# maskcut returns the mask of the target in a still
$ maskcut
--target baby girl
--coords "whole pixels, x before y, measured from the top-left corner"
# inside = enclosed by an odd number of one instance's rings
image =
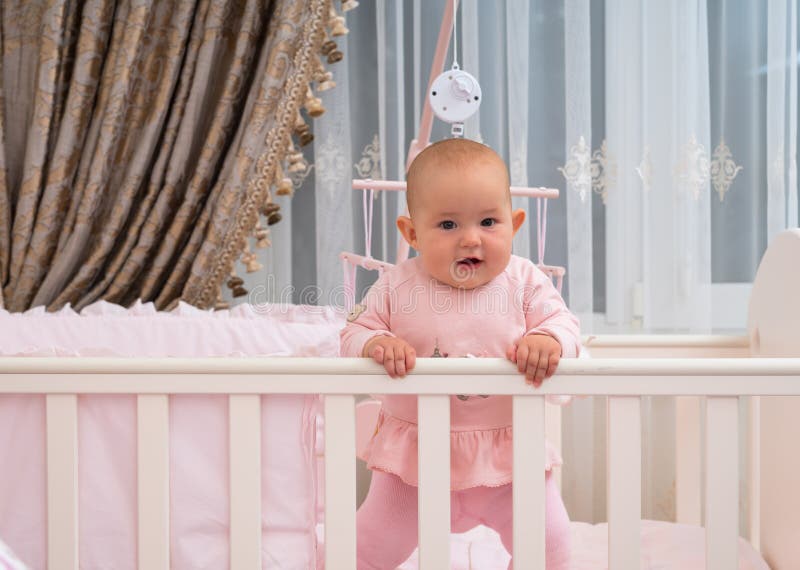
[[[384,272],[350,315],[341,335],[343,356],[368,356],[384,366],[390,377],[401,377],[414,368],[416,357],[508,357],[529,382],[537,387],[556,370],[560,358],[577,356],[579,348],[579,325],[548,278],[531,261],[511,255],[512,238],[525,220],[524,210],[512,210],[507,170],[501,158],[485,145],[462,139],[449,139],[429,146],[413,162],[406,177],[409,217],[399,216],[396,226],[419,255]],[[382,409],[375,432],[366,451],[368,466],[373,473],[368,495],[357,514],[357,556],[359,569],[394,569],[405,561],[417,546],[417,412],[415,396],[382,396]],[[512,551],[512,397],[459,395],[451,398],[451,531],[462,533],[482,523],[498,532],[507,551]],[[546,534],[547,570],[569,568],[569,518],[550,470],[562,462],[556,451],[548,446],[545,460]]]

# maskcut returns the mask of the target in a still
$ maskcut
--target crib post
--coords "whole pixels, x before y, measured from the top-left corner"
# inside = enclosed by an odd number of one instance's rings
[[[513,484],[513,556],[515,567],[520,569],[535,568],[545,568],[545,499],[544,495],[545,475],[542,467],[545,456],[545,425],[544,420],[545,408],[543,396],[513,396],[513,480],[518,483]],[[519,438],[516,434],[525,434]]]
[[[324,396],[325,430],[325,567],[332,570],[356,569],[356,526],[355,522],[356,494],[356,458],[355,399],[353,395],[329,395]]]
[[[608,441],[608,471],[607,475],[608,515],[608,544],[609,568],[616,570],[632,570],[640,568],[641,475],[641,407],[640,398],[636,396],[609,396],[607,417]]]
[[[255,569],[261,568],[261,537],[262,533],[261,516],[261,399],[259,395],[229,395],[230,505],[230,570]]]
[[[418,396],[418,421],[419,485],[418,489],[419,545],[419,570],[438,570],[450,567],[450,532],[451,528],[450,505],[450,397],[445,395]]]
[[[761,552],[761,499],[760,495],[761,479],[761,451],[760,447],[761,429],[761,397],[752,395],[749,399],[749,423],[747,432],[748,478],[748,504],[749,514],[748,527],[749,539],[752,545],[757,551]]]
[[[738,501],[739,474],[738,469],[738,397],[732,396],[708,397],[706,402],[707,420],[706,435],[707,439],[706,452],[706,567],[710,570],[720,570],[738,567],[738,536],[739,532]]]
[[[544,413],[545,419],[545,431],[546,439],[560,454],[563,447],[562,424],[562,413],[560,405],[545,405],[545,409]],[[551,476],[555,481],[559,490],[562,490],[562,473],[560,468],[551,470]]]
[[[169,517],[169,401],[167,395],[138,395],[137,400],[137,466],[138,472],[137,482],[138,494],[138,569],[143,570],[169,570],[170,562]]]
[[[675,457],[676,522],[684,524],[701,525],[701,466],[700,431],[701,417],[700,398],[696,396],[677,396],[675,400],[675,434],[676,438]]]
[[[73,394],[48,394],[46,398],[47,468],[47,562],[49,570],[78,570],[78,435],[77,396]]]

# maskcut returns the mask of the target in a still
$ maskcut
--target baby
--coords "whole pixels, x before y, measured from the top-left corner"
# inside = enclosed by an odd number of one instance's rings
[[[512,210],[507,170],[501,158],[485,145],[463,139],[449,139],[429,146],[413,161],[407,176],[407,201],[410,217],[398,217],[398,230],[420,255],[385,271],[349,316],[341,335],[343,356],[368,356],[384,366],[390,377],[401,377],[414,368],[417,355],[428,357],[506,357],[516,364],[528,383],[538,386],[554,373],[561,357],[576,357],[579,349],[579,325],[548,278],[531,261],[511,255],[512,239],[525,220],[524,210]],[[367,464],[373,473],[368,495],[357,514],[357,569],[394,569],[408,558],[417,545],[417,401],[415,396],[381,396],[382,408],[375,432],[366,451]],[[462,533],[482,523],[497,531],[510,554],[512,550],[512,399],[508,396],[452,396],[451,400],[451,531]],[[546,534],[547,570],[569,568],[569,519],[550,470],[562,462],[556,451],[548,445],[545,462]]]

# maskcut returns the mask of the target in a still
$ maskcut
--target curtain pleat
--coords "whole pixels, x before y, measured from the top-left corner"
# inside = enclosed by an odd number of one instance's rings
[[[222,282],[244,250],[266,204],[272,203],[272,184],[283,180],[281,170],[302,105],[318,114],[308,83],[325,72],[319,54],[327,23],[333,30],[337,14],[328,0],[190,0],[163,2],[141,0],[37,1],[6,1],[1,11],[0,138],[0,301],[12,312],[40,304],[52,311],[68,303],[79,308],[99,299],[125,304],[141,299],[168,308],[180,299],[204,307],[215,305]]]

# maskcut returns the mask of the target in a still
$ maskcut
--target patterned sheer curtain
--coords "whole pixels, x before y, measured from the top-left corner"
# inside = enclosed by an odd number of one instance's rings
[[[321,111],[319,100],[307,90],[311,79],[323,84],[326,76],[319,54],[327,29],[332,33],[343,24],[325,0],[202,0],[182,2],[91,0],[86,2],[10,0],[0,10],[0,304],[12,312],[43,305],[53,311],[69,303],[78,308],[100,299],[127,305],[138,299],[154,302],[160,308],[172,306],[179,299],[204,307],[214,306],[222,282],[244,249],[243,261],[253,268],[256,256],[246,245],[252,233],[263,246],[268,242],[267,222],[277,221],[277,208],[272,201],[273,182],[285,186],[280,165],[291,146],[289,135],[309,130],[297,112],[303,104],[311,117]]]
[[[548,206],[547,262],[567,267],[565,297],[581,319],[584,332],[740,332],[744,329],[747,294],[769,238],[784,227],[797,226],[797,0],[769,2],[694,0],[656,3],[633,0],[509,0],[505,2],[460,1],[459,63],[481,80],[483,99],[479,114],[466,124],[466,135],[489,145],[507,159],[514,183],[560,187],[562,197]],[[445,0],[393,2],[377,0],[349,13],[345,60],[334,71],[338,87],[323,98],[328,112],[316,126],[314,147],[305,150],[311,168],[291,199],[291,222],[277,229],[266,272],[250,276],[259,300],[332,303],[341,297],[342,269],[336,254],[344,249],[364,252],[362,197],[349,188],[351,177],[402,179],[407,148],[415,134]],[[605,401],[585,398],[565,408],[563,493],[572,518],[597,522],[605,518]],[[645,517],[668,520],[674,518],[674,403],[667,399],[647,399],[643,407],[643,505]],[[393,261],[397,235],[392,221],[404,204],[402,196],[386,192],[375,201],[372,256]],[[528,255],[538,250],[534,232],[526,232],[513,244],[517,253]],[[447,126],[434,124],[433,141],[450,135]],[[364,271],[358,275],[361,291],[375,278]]]

